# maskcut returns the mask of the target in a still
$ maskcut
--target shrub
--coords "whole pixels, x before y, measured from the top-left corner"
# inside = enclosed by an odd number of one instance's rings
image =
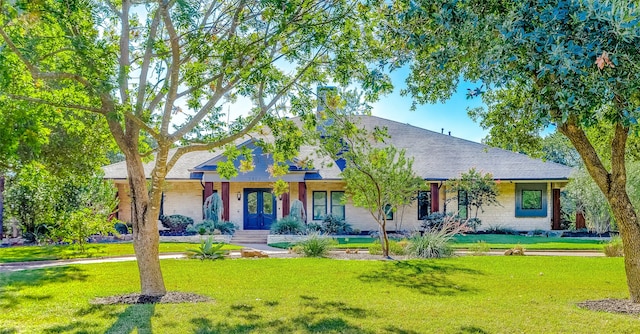
[[[448,243],[450,239],[444,237],[438,233],[427,232],[421,236],[416,235],[412,238],[408,250],[409,254],[413,257],[422,258],[442,258],[451,256],[453,252]]]
[[[499,234],[512,235],[519,235],[519,232],[511,228],[509,228],[501,226],[489,226],[486,230],[487,233]]]
[[[474,231],[477,231],[477,229],[481,224],[481,220],[478,218],[468,218],[465,223]]]
[[[320,224],[316,223],[308,223],[306,227],[307,232],[308,234],[315,233],[321,233],[322,231],[322,227]]]
[[[469,251],[474,255],[484,255],[490,251],[490,248],[488,244],[483,240],[479,240],[474,244],[469,247]]]
[[[424,230],[430,230],[439,226],[442,225],[445,220],[445,218],[448,219],[454,219],[453,214],[451,213],[434,212],[424,217],[421,226]]]
[[[224,246],[224,243],[216,243],[213,241],[213,237],[210,237],[205,240],[204,239],[198,249],[192,249],[188,250],[191,258],[197,258],[201,260],[205,260],[206,259],[210,260],[223,259],[226,252],[220,249]]]
[[[294,235],[299,234],[305,234],[305,228],[303,224],[296,218],[291,216],[287,216],[277,221],[271,225],[271,233],[276,234],[290,234]]]
[[[610,257],[620,257],[624,256],[622,239],[619,237],[613,237],[604,247],[603,249],[605,256]]]
[[[127,225],[121,222],[117,222],[114,224],[114,228],[117,233],[122,234],[128,234],[130,233],[129,228]]]
[[[194,223],[193,219],[189,217],[177,214],[175,215],[165,216],[161,216],[160,219],[162,223],[165,227],[169,228],[170,232],[178,233],[182,233],[186,232],[189,225]]]
[[[342,219],[333,215],[329,214],[329,215],[325,216],[322,222],[322,232],[327,234],[336,235],[341,235],[352,234],[353,230],[350,224],[346,222]]]
[[[420,258],[439,258],[451,256],[453,252],[448,242],[457,234],[463,233],[469,231],[469,227],[458,219],[450,215],[444,215],[441,223],[432,227],[429,231],[425,232],[422,236],[418,235],[411,238],[408,248],[409,255]]]
[[[193,233],[197,233],[202,235],[207,234],[216,234],[218,231],[220,234],[231,235],[235,232],[236,226],[231,222],[215,222],[211,220],[205,220],[200,223],[196,224],[191,224],[186,227],[186,232]]]
[[[316,233],[310,235],[307,239],[298,243],[297,246],[302,246],[302,252],[305,257],[322,257],[326,256],[331,248],[335,245],[336,241],[332,238],[327,237]]]
[[[407,249],[409,245],[409,240],[403,240],[397,241],[393,240],[389,240],[389,255],[407,255]],[[368,249],[370,254],[375,255],[382,255],[382,246],[379,240],[370,245]]]

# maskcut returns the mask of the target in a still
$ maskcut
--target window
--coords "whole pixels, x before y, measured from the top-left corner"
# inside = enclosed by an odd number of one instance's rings
[[[313,205],[313,220],[321,220],[326,216],[327,212],[327,191],[313,191],[312,197]]]
[[[469,218],[468,217],[468,197],[466,191],[462,190],[458,190],[458,217],[465,219]]]
[[[386,219],[388,220],[392,220],[394,219],[394,215],[393,208],[390,204],[386,204],[385,207]]]
[[[542,191],[538,190],[522,190],[522,210],[538,210],[542,208]]]
[[[342,191],[332,191],[331,194],[331,214],[334,216],[343,220],[345,219],[345,206],[343,201],[344,197],[344,192]]]
[[[429,191],[420,191],[419,190],[417,199],[418,205],[418,219],[421,220],[423,219],[430,214],[431,214],[431,192]]]
[[[516,184],[516,198],[515,217],[547,217],[547,184]]]

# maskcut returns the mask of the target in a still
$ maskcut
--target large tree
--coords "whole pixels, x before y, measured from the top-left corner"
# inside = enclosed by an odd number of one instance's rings
[[[626,274],[631,300],[640,303],[640,222],[627,190],[626,152],[630,134],[636,131],[640,104],[640,8],[639,3],[619,0],[603,1],[594,0],[462,1],[398,1],[385,8],[386,14],[399,19],[388,26],[388,37],[404,56],[400,61],[410,60],[412,69],[408,90],[420,101],[428,101],[449,96],[460,78],[483,81],[484,88],[469,94],[493,97],[520,95],[516,104],[490,103],[486,117],[505,121],[493,123],[498,132],[519,134],[518,128],[536,130],[552,124],[569,139],[580,155],[587,170],[607,199],[620,230],[624,245]],[[597,124],[608,124],[609,131],[600,137],[608,138],[609,164],[605,164],[586,132]]]
[[[286,138],[268,147],[277,151],[276,160],[291,159],[299,142],[293,126],[279,112],[285,104],[288,113],[299,114],[313,110],[313,97],[309,90],[313,85],[331,80],[344,86],[361,79],[374,97],[380,73],[367,69],[363,44],[370,39],[373,30],[368,23],[368,7],[357,1],[337,0],[251,1],[237,0],[221,1],[169,0],[147,1],[80,1],[43,1],[3,1],[0,19],[4,77],[0,92],[8,98],[87,111],[102,115],[108,123],[110,131],[126,160],[130,193],[134,244],[143,295],[162,295],[166,292],[159,261],[157,221],[165,176],[182,155],[197,150],[211,150],[229,144],[264,125],[270,126],[275,135]],[[249,102],[236,104],[233,109],[245,106],[244,114],[227,125],[223,105],[237,100]],[[154,168],[149,176],[143,172],[143,157],[154,154]],[[140,138],[152,138],[154,150],[140,144]]]

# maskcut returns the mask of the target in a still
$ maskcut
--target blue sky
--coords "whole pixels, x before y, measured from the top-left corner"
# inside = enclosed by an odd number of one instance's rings
[[[373,104],[372,114],[381,117],[438,132],[443,128],[445,134],[451,131],[451,135],[473,141],[480,142],[489,132],[482,129],[479,124],[470,119],[467,114],[467,109],[484,105],[480,98],[466,99],[467,88],[477,88],[476,84],[461,82],[457,92],[445,103],[418,105],[416,111],[411,111],[412,98],[408,96],[400,96],[400,90],[405,86],[404,81],[408,72],[400,70],[391,74],[395,88],[392,94],[384,96],[377,102]]]

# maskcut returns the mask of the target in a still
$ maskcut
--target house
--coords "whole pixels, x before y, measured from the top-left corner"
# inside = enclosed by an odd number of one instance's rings
[[[390,136],[389,143],[407,150],[407,155],[413,157],[415,172],[425,180],[427,190],[418,196],[421,200],[394,212],[388,225],[389,230],[414,230],[420,227],[421,217],[433,212],[469,212],[463,203],[457,203],[446,191],[445,181],[459,176],[473,168],[484,173],[491,173],[498,184],[500,206],[489,206],[477,216],[483,221],[479,229],[496,228],[507,228],[520,231],[560,229],[560,189],[567,184],[572,169],[563,165],[543,161],[524,155],[374,116],[358,116],[360,124],[370,129],[375,126],[386,127]],[[250,138],[236,144],[254,149],[255,169],[229,180],[221,178],[216,171],[218,163],[227,159],[218,152],[194,152],[183,155],[167,176],[162,205],[162,215],[181,214],[200,222],[203,217],[202,205],[206,197],[217,191],[223,200],[223,220],[235,222],[240,230],[267,230],[274,221],[288,215],[291,201],[298,198],[305,206],[308,222],[319,222],[327,213],[343,217],[356,229],[363,231],[377,230],[377,225],[366,210],[343,203],[344,183],[340,177],[340,164],[321,164],[323,158],[315,155],[315,169],[303,169],[290,162],[288,174],[281,178],[289,184],[289,192],[277,197],[271,191],[271,184],[275,181],[266,171],[272,160]],[[121,162],[104,167],[105,178],[113,180],[117,186],[120,200],[118,219],[130,221],[130,199],[127,195],[126,164]],[[314,147],[303,147],[300,154],[301,158],[314,157]],[[152,163],[145,166],[147,176],[151,172]]]

